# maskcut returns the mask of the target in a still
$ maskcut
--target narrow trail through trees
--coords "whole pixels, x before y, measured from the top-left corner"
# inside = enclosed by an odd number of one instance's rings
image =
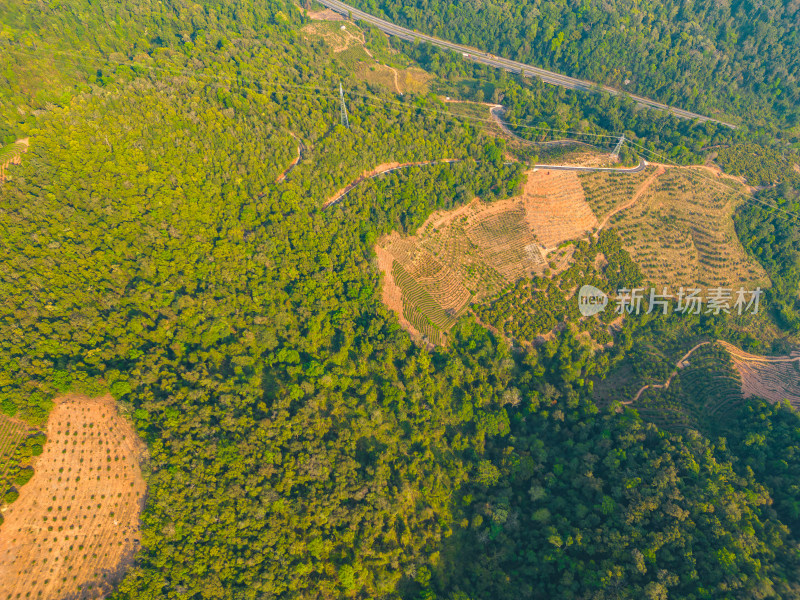
[[[699,348],[713,342],[706,341],[696,345],[685,354],[676,364],[675,370],[670,375],[664,384],[649,384],[644,386],[640,389],[632,400],[621,402],[625,405],[629,405],[636,402],[647,389],[667,389],[674,378],[677,374],[679,369],[685,366],[685,361]]]
[[[460,159],[450,158],[436,160],[415,162],[399,163],[393,162],[380,164],[372,170],[364,173],[358,178],[329,197],[322,205],[323,210],[338,202],[348,194],[353,189],[361,183],[366,180],[374,178],[399,169],[415,166],[422,166],[435,164],[460,162]]]
[[[297,156],[276,179],[276,184],[284,181],[291,171],[295,168],[302,158],[304,152],[307,149],[301,139],[291,132],[287,132],[297,141]]]

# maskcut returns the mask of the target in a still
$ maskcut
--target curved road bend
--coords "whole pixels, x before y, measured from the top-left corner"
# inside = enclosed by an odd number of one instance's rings
[[[457,44],[408,29],[384,20],[337,0],[318,0],[321,4],[347,17],[364,21],[391,35],[413,42],[422,41],[458,52],[476,62],[518,73],[527,77],[536,76],[548,83],[575,90],[590,91],[597,86],[591,82],[559,74],[523,63],[495,56],[468,46]],[[640,105],[661,110],[686,119],[695,119],[701,122],[715,122],[735,129],[734,125],[639,96],[629,94],[630,97]],[[604,85],[599,88],[613,95],[623,94],[618,90]]]
[[[561,165],[537,164],[533,165],[534,169],[544,169],[574,171],[603,172],[634,173],[638,173],[644,170],[647,166],[647,161],[640,157],[638,166],[628,168],[624,167],[589,167]],[[558,140],[546,142],[535,142],[522,138],[514,133],[501,118],[504,108],[499,105],[495,105],[490,110],[491,115],[493,116],[498,125],[505,133],[522,142],[530,144],[540,145],[555,145],[559,146],[576,145],[581,145],[593,148],[595,147],[577,140]]]
[[[591,167],[573,166],[557,165],[537,164],[533,165],[535,170],[553,170],[572,171],[595,172],[606,172],[625,173],[630,174],[642,172],[647,167],[648,163],[640,157],[639,163],[637,166],[628,168],[624,167],[615,168],[613,167]]]

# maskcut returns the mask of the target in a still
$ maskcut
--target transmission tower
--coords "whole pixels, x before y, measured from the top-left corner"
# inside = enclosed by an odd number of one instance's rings
[[[618,159],[619,155],[619,153],[624,142],[625,142],[625,138],[624,133],[616,145],[616,146],[611,155],[613,158]]]
[[[342,85],[340,81],[339,90],[340,94],[341,114],[341,122],[343,126],[349,128],[349,124],[348,115],[344,99]]]

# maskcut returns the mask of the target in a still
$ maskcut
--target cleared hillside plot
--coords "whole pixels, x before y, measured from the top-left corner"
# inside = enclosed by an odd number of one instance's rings
[[[719,342],[730,354],[734,365],[741,378],[742,392],[745,398],[754,397],[759,397],[774,403],[787,400],[796,408],[800,408],[800,355],[781,357],[764,357],[751,354],[725,342]]]
[[[546,259],[560,257],[557,264],[564,268],[563,251],[554,249],[561,242],[583,236],[597,225],[597,221],[584,199],[582,189],[574,172],[530,171],[521,196],[488,204],[476,200],[455,210],[433,213],[412,237],[403,237],[395,232],[379,240],[376,250],[379,257],[379,268],[384,272],[384,300],[400,317],[403,325],[434,343],[444,343],[446,333],[471,303],[495,294],[521,278],[544,274],[550,268]]]
[[[655,173],[656,168],[648,166],[643,172],[631,174],[623,173],[595,172],[580,173],[578,177],[584,191],[586,201],[599,219],[603,219],[614,210],[628,203],[642,186],[645,181]]]
[[[301,31],[306,39],[322,39],[331,49],[332,53],[340,53],[352,47],[357,47],[362,48],[365,43],[364,34],[358,27],[351,23],[342,23],[335,21],[326,19],[319,20],[304,26]]]
[[[707,287],[769,286],[769,281],[762,267],[745,252],[735,233],[732,217],[734,210],[743,199],[735,181],[721,178],[719,174],[702,167],[674,167],[655,165],[627,180],[616,180],[613,174],[588,174],[581,177],[588,201],[598,215],[611,215],[607,225],[617,230],[626,248],[651,282],[668,286]]]
[[[6,146],[0,147],[0,183],[6,180],[6,171],[9,166],[21,163],[21,158],[23,153],[27,152],[29,145],[29,138],[24,138]]]
[[[356,71],[357,77],[370,84],[380,85],[391,91],[400,94],[425,92],[428,83],[432,77],[422,69],[416,68],[399,68],[379,63],[359,62]]]
[[[130,425],[121,418],[111,397],[95,399],[71,396],[57,400],[47,423],[46,433],[48,441],[41,456],[35,461],[35,474],[28,484],[21,488],[18,500],[6,509],[0,533],[0,598],[93,599],[106,596],[119,581],[132,560],[139,543],[139,516],[144,502],[145,486],[139,466],[143,450],[141,443]]]
[[[346,19],[342,15],[330,9],[326,8],[321,10],[313,11],[306,11],[307,16],[313,20],[326,21],[343,21]]]
[[[526,220],[544,245],[548,248],[553,248],[562,242],[580,237],[587,231],[598,226],[597,218],[586,200],[583,188],[575,172],[567,171],[553,171],[542,169],[529,174],[522,198],[526,211]]]

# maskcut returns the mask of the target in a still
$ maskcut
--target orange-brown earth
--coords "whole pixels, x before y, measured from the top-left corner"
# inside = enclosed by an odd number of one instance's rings
[[[121,579],[139,545],[140,535],[140,517],[146,490],[140,467],[145,449],[129,423],[121,417],[111,396],[93,399],[77,396],[57,399],[47,423],[45,449],[34,465],[35,473],[30,482],[21,488],[19,499],[6,508],[0,532],[0,598],[52,600],[101,598],[108,594]]]
[[[544,273],[548,266],[546,259],[565,267],[559,253],[553,251],[561,242],[582,237],[599,225],[586,200],[580,181],[574,172],[542,169],[528,172],[526,182],[519,196],[486,204],[477,199],[455,210],[434,212],[413,236],[404,237],[395,232],[379,240],[376,249],[378,265],[384,276],[383,300],[388,307],[397,313],[401,324],[414,335],[427,331],[426,337],[436,343],[472,302],[497,292],[522,277]],[[396,279],[397,265],[401,266],[401,279]]]
[[[743,396],[746,398],[756,396],[774,403],[787,400],[796,408],[800,408],[800,355],[780,357],[764,357],[748,353],[724,341],[718,342],[726,349],[731,356],[734,365],[741,377]]]

